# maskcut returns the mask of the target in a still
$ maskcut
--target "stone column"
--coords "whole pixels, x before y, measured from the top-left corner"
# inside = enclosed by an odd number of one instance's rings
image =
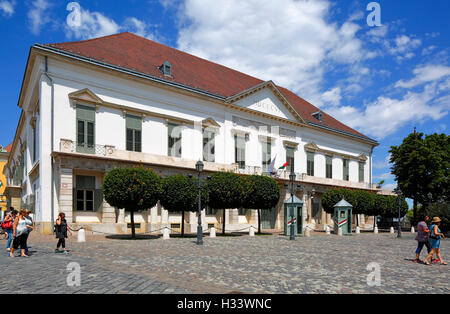
[[[107,200],[103,200],[102,222],[102,223],[106,223],[115,224],[116,220],[116,212],[114,207],[110,206],[110,204],[105,201]]]
[[[206,211],[204,208],[201,212],[201,216],[202,222],[203,230],[206,230],[208,226],[207,222],[206,221]]]
[[[251,216],[249,221],[249,225],[250,224],[254,226],[257,227],[258,223],[258,210],[256,210],[252,209],[251,212]]]
[[[309,210],[308,202],[308,198],[306,190],[302,191],[302,195],[303,209],[303,228],[305,228],[307,223],[307,218]]]
[[[188,224],[189,232],[195,232],[197,229],[198,222],[197,220],[197,216],[195,212],[189,212],[189,216],[188,220],[189,226]]]
[[[161,222],[163,225],[167,225],[169,222],[169,215],[168,210],[166,210],[162,208],[161,211]]]
[[[74,223],[73,210],[73,170],[68,168],[60,168],[60,184],[61,184],[59,192],[59,212],[62,212],[66,214],[66,219],[68,223]]]
[[[322,200],[320,197],[319,201],[321,212],[321,225],[325,225],[327,222],[327,214],[322,205]]]
[[[238,224],[239,222],[239,213],[238,209],[229,209],[229,224]]]
[[[307,205],[308,203],[307,207],[308,219],[308,223],[312,223],[312,201],[311,196],[306,193],[307,201]]]

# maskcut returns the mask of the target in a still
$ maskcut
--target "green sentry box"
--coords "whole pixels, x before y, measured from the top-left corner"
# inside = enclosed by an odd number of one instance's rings
[[[334,206],[334,234],[338,234],[339,227],[340,228],[342,228],[342,234],[345,235],[351,235],[352,233],[352,210],[353,206],[344,199]]]
[[[284,206],[284,235],[289,236],[291,231],[290,224],[292,218],[291,215],[291,208],[295,209],[294,210],[294,222],[295,228],[294,226],[295,235],[303,235],[303,202],[294,195],[294,199],[292,201],[292,197],[285,201]]]

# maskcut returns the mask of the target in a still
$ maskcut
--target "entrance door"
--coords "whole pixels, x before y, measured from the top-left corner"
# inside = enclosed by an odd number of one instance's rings
[[[303,216],[302,218],[303,211],[302,206],[298,206],[297,209],[297,234],[303,234]]]

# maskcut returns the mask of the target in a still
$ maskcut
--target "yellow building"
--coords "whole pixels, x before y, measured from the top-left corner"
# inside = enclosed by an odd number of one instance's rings
[[[1,217],[2,221],[3,219],[4,213],[7,209],[7,202],[5,194],[5,191],[7,183],[6,177],[4,176],[3,171],[4,165],[7,163],[9,155],[11,148],[12,145],[10,145],[5,148],[4,147],[0,145],[0,199]]]

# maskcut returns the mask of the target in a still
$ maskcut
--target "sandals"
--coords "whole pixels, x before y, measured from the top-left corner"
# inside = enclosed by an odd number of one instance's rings
[[[439,264],[441,265],[447,265],[447,263],[446,262],[442,262],[442,263]]]
[[[431,265],[431,263],[427,261],[425,261],[424,264],[427,265]]]

